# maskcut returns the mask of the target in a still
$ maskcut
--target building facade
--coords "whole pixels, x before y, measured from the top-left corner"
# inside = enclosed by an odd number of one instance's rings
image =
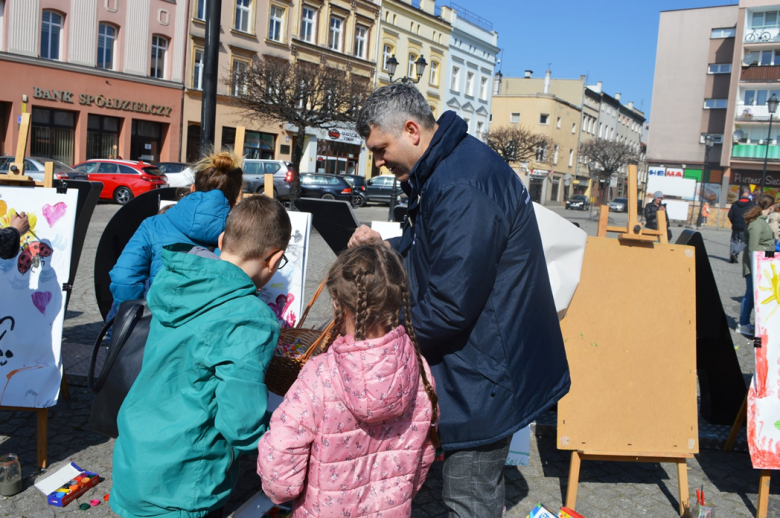
[[[111,0],[0,0],[0,66],[6,79],[0,91],[0,154],[13,154],[18,136],[18,121],[23,109],[32,111],[32,126],[26,154],[60,160],[70,165],[92,158],[120,157],[153,161],[174,160],[178,157],[181,138],[181,97],[186,44],[187,4],[161,0],[142,0],[131,2]],[[24,96],[29,102],[23,107]]]
[[[493,86],[494,70],[498,53],[498,34],[493,29],[492,23],[461,7],[453,4],[451,18],[452,28],[449,39],[449,56],[446,70],[449,79],[446,83],[446,109],[454,111],[467,122],[470,134],[483,140],[489,128]]]

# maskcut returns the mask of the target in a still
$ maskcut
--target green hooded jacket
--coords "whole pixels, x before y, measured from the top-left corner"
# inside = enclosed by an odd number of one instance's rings
[[[267,390],[264,379],[280,333],[274,313],[255,295],[257,290],[251,279],[241,269],[201,248],[180,244],[165,247],[162,254],[163,266],[147,296],[148,304],[153,316],[141,371],[120,410],[118,418],[119,436],[114,446],[113,477],[110,504],[113,511],[125,518],[144,517],[185,517],[200,518],[210,511],[225,505],[238,477],[238,452],[257,452],[257,443],[267,428]]]

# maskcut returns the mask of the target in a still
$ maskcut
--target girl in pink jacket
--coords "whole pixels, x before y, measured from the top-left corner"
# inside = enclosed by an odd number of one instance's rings
[[[420,354],[411,322],[407,279],[401,260],[395,252],[383,246],[364,245],[342,252],[330,270],[327,285],[333,301],[335,328],[345,335],[335,340],[327,352],[309,360],[271,419],[270,429],[259,442],[258,470],[265,493],[277,504],[295,499],[293,518],[313,517],[326,518],[362,517],[389,518],[410,516],[412,500],[424,481],[439,444],[437,432],[438,407],[433,378],[426,361]],[[406,316],[406,329],[398,324],[402,305]]]

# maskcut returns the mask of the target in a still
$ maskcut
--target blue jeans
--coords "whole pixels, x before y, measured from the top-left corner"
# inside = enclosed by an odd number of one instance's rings
[[[750,320],[751,314],[754,308],[754,302],[753,287],[752,274],[750,274],[745,277],[746,285],[746,289],[745,296],[742,301],[740,317],[739,322],[740,326],[750,324]]]
[[[505,492],[504,469],[512,436],[510,436],[495,443],[467,450],[463,450],[446,453],[443,469],[443,483],[442,494],[443,502],[449,510],[448,518],[502,518],[504,506]]]

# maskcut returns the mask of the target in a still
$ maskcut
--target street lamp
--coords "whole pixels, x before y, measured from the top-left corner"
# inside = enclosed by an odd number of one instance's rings
[[[767,107],[770,115],[768,136],[766,144],[766,149],[764,165],[762,174],[761,193],[763,194],[765,183],[768,159],[769,147],[771,140],[771,132],[773,117],[780,103],[780,101],[774,93],[767,102]]]
[[[397,67],[399,64],[394,54],[387,61],[386,66],[391,83],[398,82],[408,83],[409,82],[416,84],[420,81],[428,64],[422,54],[415,62],[415,70],[417,78],[415,79],[405,76],[395,80],[393,80]]]
[[[707,176],[707,169],[709,161],[709,154],[711,150],[714,145],[714,140],[712,136],[708,134],[705,138],[705,144],[706,148],[705,155],[705,161],[702,176],[702,180],[699,187],[700,203],[700,207],[697,222],[697,228],[700,228],[702,220],[702,212],[704,200],[703,199],[703,192],[704,180]],[[775,109],[777,106],[775,103]]]

